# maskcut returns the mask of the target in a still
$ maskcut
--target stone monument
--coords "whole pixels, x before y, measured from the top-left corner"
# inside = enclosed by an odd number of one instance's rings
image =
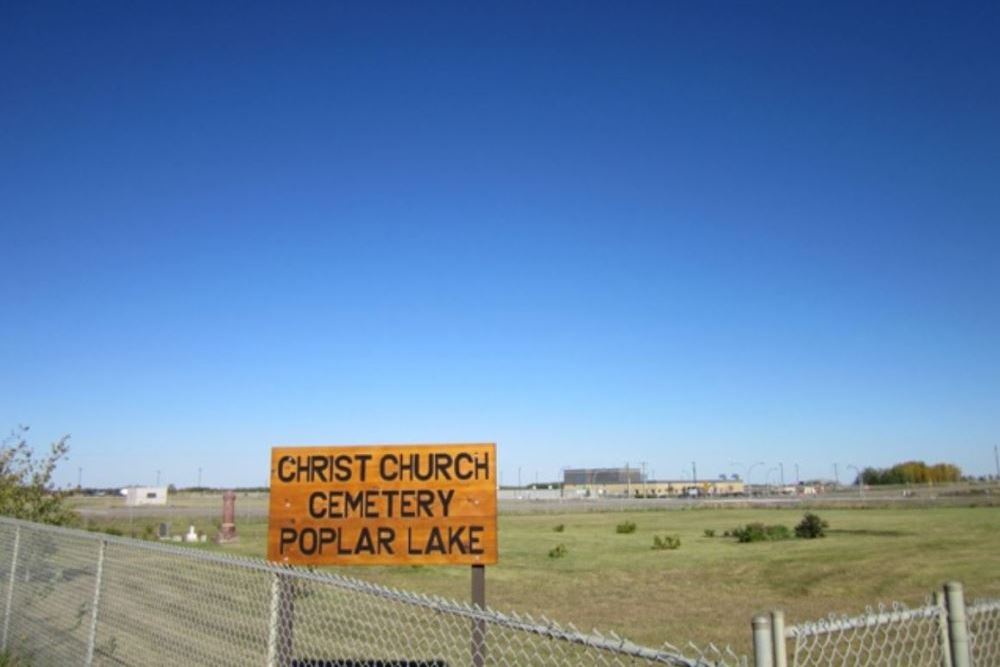
[[[216,538],[216,542],[222,544],[238,542],[239,538],[236,532],[235,517],[235,511],[236,493],[231,490],[227,490],[223,495],[223,511],[221,529]]]

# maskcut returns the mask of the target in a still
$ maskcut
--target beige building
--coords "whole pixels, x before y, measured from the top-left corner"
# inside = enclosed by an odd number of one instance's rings
[[[563,493],[564,497],[714,497],[745,495],[746,488],[742,480],[645,480],[639,470],[624,468],[603,468],[601,469],[571,469],[564,471]]]

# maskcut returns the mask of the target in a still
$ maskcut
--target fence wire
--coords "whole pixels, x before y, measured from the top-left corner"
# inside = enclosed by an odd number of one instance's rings
[[[945,609],[937,604],[909,610],[898,603],[891,606],[867,610],[864,614],[854,617],[831,617],[818,621],[787,628],[785,636],[794,640],[793,666],[807,667],[859,665],[885,667],[940,667],[946,663],[948,653],[947,620]]]
[[[982,666],[1000,667],[1000,599],[990,601],[977,601],[967,607],[967,616],[969,627],[970,643],[971,663],[977,667]]]
[[[3,605],[2,647],[34,665],[266,665],[270,667],[429,666],[545,666],[576,665],[599,667],[663,664],[681,667],[746,667],[747,659],[726,648],[687,646],[683,651],[668,644],[658,649],[637,645],[611,634],[583,633],[544,619],[501,613],[448,600],[388,588],[330,573],[291,568],[201,550],[0,519],[0,601]]]

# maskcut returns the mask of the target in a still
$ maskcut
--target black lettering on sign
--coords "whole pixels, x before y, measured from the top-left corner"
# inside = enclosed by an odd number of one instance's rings
[[[391,564],[467,564],[488,565],[496,562],[496,491],[493,476],[495,444],[448,444],[444,445],[378,445],[370,447],[280,447],[272,449],[270,516],[268,535],[268,559],[286,563],[310,565]]]
[[[287,545],[294,544],[296,537],[296,531],[292,528],[282,528],[280,532],[280,553],[284,555]]]
[[[395,554],[392,544],[395,540],[395,530],[390,527],[379,526],[378,529],[378,533],[379,553]]]
[[[359,480],[362,482],[366,481],[367,473],[367,466],[372,457],[372,454],[357,454],[355,457],[359,464]]]

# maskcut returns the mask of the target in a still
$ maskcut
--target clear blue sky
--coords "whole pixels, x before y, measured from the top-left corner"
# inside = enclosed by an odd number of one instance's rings
[[[71,432],[71,459],[59,472],[59,484],[105,485],[164,482],[222,485],[265,484],[273,444],[497,441],[504,483],[554,478],[562,466],[612,466],[643,461],[658,478],[680,477],[696,460],[700,477],[737,472],[759,459],[808,477],[831,477],[833,463],[882,466],[910,458],[953,461],[972,474],[993,473],[1000,428],[1000,5],[983,4],[638,2],[494,3],[7,3],[0,8],[0,234],[5,258],[0,293],[0,427],[31,424],[36,446]]]

